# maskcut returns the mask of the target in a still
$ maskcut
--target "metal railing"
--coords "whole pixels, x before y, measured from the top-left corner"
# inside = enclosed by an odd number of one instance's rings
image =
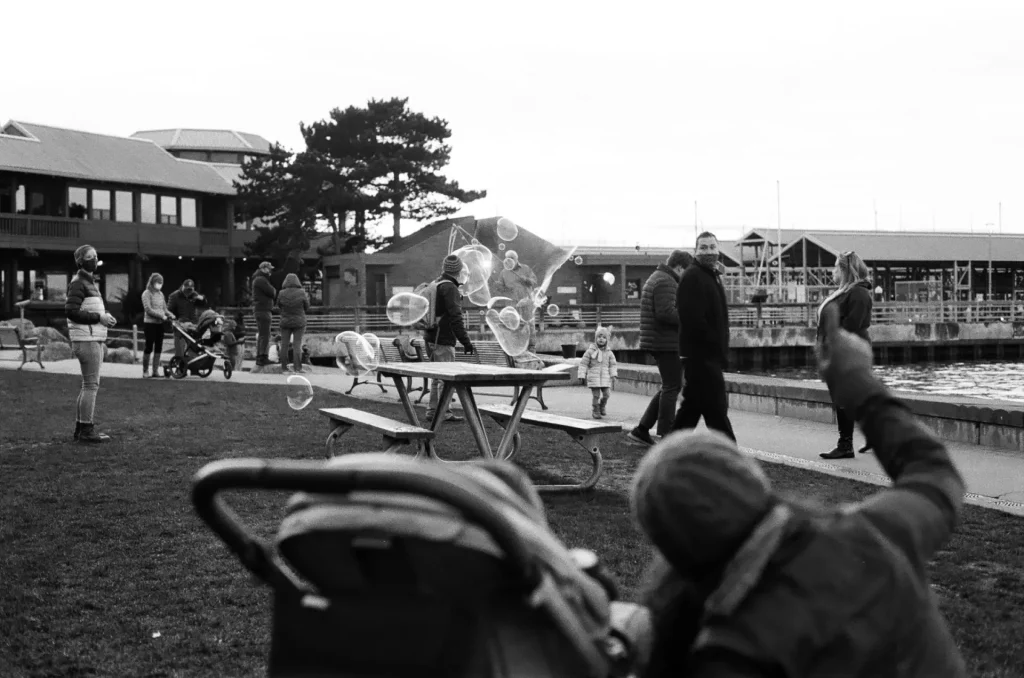
[[[1024,302],[994,301],[990,302],[950,302],[930,304],[894,302],[874,303],[871,323],[879,325],[893,324],[949,322],[966,323],[1000,323],[1024,321]],[[588,305],[570,306],[551,317],[539,309],[537,320],[545,329],[592,329],[599,324],[610,325],[619,330],[639,329],[640,307],[634,305]],[[387,317],[385,307],[364,307],[341,308],[315,307],[307,315],[306,332],[338,332],[357,329],[362,332],[396,333],[408,329],[391,323]],[[728,306],[730,326],[740,328],[777,327],[816,327],[818,304],[795,304],[737,304]],[[464,308],[464,320],[469,330],[486,330],[482,308]],[[251,308],[224,308],[221,312],[228,316],[239,310],[251,318]],[[279,316],[275,315],[271,323],[275,332],[279,326]]]

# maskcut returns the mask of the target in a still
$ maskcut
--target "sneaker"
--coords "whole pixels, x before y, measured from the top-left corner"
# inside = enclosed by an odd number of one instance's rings
[[[83,424],[77,440],[82,443],[102,443],[107,442],[111,439],[109,435],[96,431],[94,424]]]
[[[635,443],[647,446],[651,446],[655,444],[655,441],[652,437],[649,432],[636,428],[635,428],[626,435],[628,440]]]

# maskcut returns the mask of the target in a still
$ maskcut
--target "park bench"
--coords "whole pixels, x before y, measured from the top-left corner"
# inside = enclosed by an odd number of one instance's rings
[[[534,411],[525,410],[519,424],[528,424],[544,428],[559,430],[564,432],[590,454],[593,468],[590,477],[578,484],[538,485],[537,490],[543,492],[583,491],[593,489],[603,470],[603,462],[598,441],[598,435],[612,433],[621,433],[623,429],[621,424],[604,421],[586,420]],[[512,415],[512,407],[504,405],[479,405],[480,413],[489,415],[496,423],[504,428]],[[518,431],[513,440],[512,450],[507,459],[511,460],[519,452],[522,445]]]
[[[20,350],[22,353],[22,362],[18,369],[21,370],[27,362],[32,362],[29,358],[29,351],[35,351],[35,360],[43,370],[45,367],[41,361],[41,356],[42,346],[37,337],[24,337],[21,332],[20,328],[11,326],[0,326],[0,349],[5,350]]]
[[[413,356],[405,352],[400,345],[400,337],[382,339],[377,354],[377,360],[378,364],[406,362],[423,362],[423,345],[418,338],[412,339],[409,343],[414,352]],[[383,382],[380,375],[375,373],[376,380],[354,377],[352,385],[344,394],[349,395],[357,386],[369,384],[378,386],[382,392],[387,393],[387,388]],[[420,397],[429,392],[427,386],[427,380],[423,379],[423,386],[414,388],[410,377],[407,381],[407,390],[410,394],[417,391],[423,392]],[[346,348],[351,351],[351,347]]]
[[[516,367],[515,360],[504,351],[498,341],[489,340],[473,341],[474,353],[468,355],[456,348],[455,357],[456,362],[492,365],[503,367]],[[543,399],[543,389],[542,385],[536,385],[530,398],[538,402],[544,411],[548,409]],[[515,387],[512,400],[513,404],[518,398],[519,394],[519,388]]]
[[[325,448],[327,459],[336,456],[333,449],[335,440],[354,427],[359,426],[382,434],[385,452],[396,452],[404,446],[415,443],[417,447],[417,457],[425,451],[421,443],[431,440],[435,434],[432,430],[416,426],[409,423],[391,419],[352,408],[324,408],[319,411],[328,419],[330,431],[327,437]]]

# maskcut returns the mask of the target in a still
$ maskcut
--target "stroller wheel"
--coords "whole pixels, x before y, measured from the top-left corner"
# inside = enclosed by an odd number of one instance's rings
[[[208,377],[212,372],[213,367],[207,367],[201,368],[196,370],[196,373],[199,377],[204,378]]]
[[[186,377],[186,367],[183,359],[175,355],[170,361],[167,368],[172,376],[176,379],[181,379]]]
[[[224,375],[225,379],[230,379],[233,372],[233,368],[230,362],[225,361],[223,368]]]

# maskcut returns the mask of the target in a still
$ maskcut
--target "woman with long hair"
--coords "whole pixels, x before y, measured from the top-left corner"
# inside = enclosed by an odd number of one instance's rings
[[[164,323],[175,316],[168,310],[162,288],[164,280],[161,274],[153,273],[149,278],[146,289],[142,292],[142,299],[144,310],[144,320],[143,324],[145,341],[143,360],[143,379],[150,376],[150,362],[152,357],[152,376],[157,378],[164,335]]]
[[[870,328],[873,303],[869,270],[859,255],[852,251],[840,253],[837,258],[833,272],[833,276],[838,288],[823,301],[818,310],[818,336],[820,340],[822,329],[821,317],[824,310],[829,304],[836,304],[839,312],[840,327],[870,342],[868,328]],[[832,450],[819,455],[826,459],[845,459],[854,457],[853,443],[854,419],[852,412],[845,412],[842,408],[834,406],[839,434],[837,446]],[[862,452],[869,448],[863,447]]]

